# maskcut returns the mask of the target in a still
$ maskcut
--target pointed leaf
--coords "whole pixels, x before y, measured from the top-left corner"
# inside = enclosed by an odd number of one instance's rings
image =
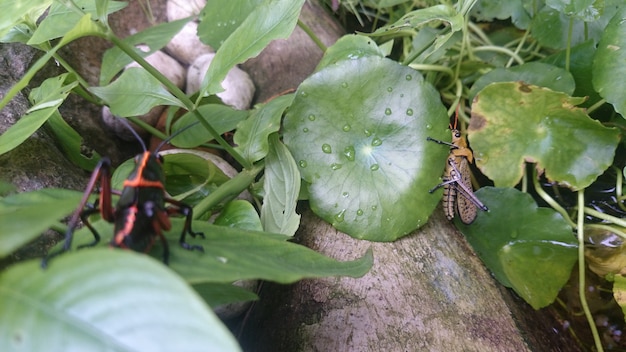
[[[259,218],[257,211],[251,203],[244,200],[237,199],[227,203],[225,207],[220,212],[214,221],[214,225],[240,228],[255,231],[263,231],[263,227]]]
[[[145,256],[128,251],[104,249],[94,249],[56,257],[47,270],[41,270],[39,259],[11,267],[0,275],[0,350],[7,351],[15,350],[34,351],[50,350],[57,351],[93,351],[97,350],[118,351],[193,351],[240,351],[235,339],[204,302],[192,289],[166,267],[156,261]]]
[[[216,226],[203,221],[193,221],[192,230],[204,233],[205,239],[187,237],[187,243],[204,246],[204,252],[183,249],[178,242],[184,223],[184,219],[172,217],[172,229],[165,233],[169,245],[170,255],[170,267],[191,284],[196,284],[208,282],[225,283],[248,279],[261,279],[286,284],[306,278],[333,276],[341,276],[360,277],[366,274],[372,266],[373,257],[370,249],[362,257],[351,261],[340,262],[316,252],[304,246],[288,242],[289,236],[267,233],[232,227]],[[107,247],[112,237],[113,225],[101,220],[91,222],[102,237],[100,247]],[[74,247],[93,242],[93,236],[88,229],[84,228],[76,232],[73,243]],[[162,260],[162,246],[158,241],[149,254],[157,260]],[[91,248],[69,251],[61,256],[72,256],[77,253],[90,252]],[[50,265],[54,265],[55,258]]]
[[[11,29],[13,27],[23,21],[24,18],[28,16],[33,20],[38,19],[42,13],[52,4],[53,0],[22,0],[20,1],[4,1],[0,2],[0,38],[4,37]]]
[[[267,154],[269,149],[268,138],[270,134],[279,131],[280,124],[284,111],[292,104],[294,97],[293,93],[276,98],[265,104],[258,106],[252,111],[250,117],[239,124],[234,135],[234,142],[238,145],[235,149],[245,158],[251,162],[255,162],[264,158]]]
[[[23,245],[39,237],[41,233],[75,210],[82,195],[80,192],[60,189],[43,189],[37,191],[14,194],[0,199],[0,235],[0,258],[12,253]]]
[[[222,44],[255,9],[258,5],[262,4],[262,0],[240,0],[236,2],[229,0],[213,0],[208,2],[201,14],[200,22],[198,26],[198,33],[201,41],[209,45],[217,51]]]
[[[391,241],[409,233],[425,223],[440,199],[427,191],[439,183],[449,149],[428,141],[427,137],[449,141],[448,119],[438,93],[416,71],[387,59],[372,56],[353,60],[344,60],[323,69],[308,78],[299,86],[296,97],[285,118],[284,125],[284,142],[288,146],[300,168],[303,179],[308,182],[311,208],[321,217],[340,230],[354,237],[380,241]]]
[[[568,223],[554,209],[538,208],[531,196],[512,188],[500,188],[484,187],[476,192],[476,196],[490,208],[489,212],[480,212],[474,222],[470,225],[463,224],[457,220],[456,224],[466,237],[481,259],[502,284],[513,289],[536,309],[546,306],[553,302],[561,289],[569,279],[573,266],[577,260],[577,242]]]
[[[12,126],[0,136],[0,154],[6,153],[16,147],[29,137],[47,121],[54,113],[58,112],[58,108],[77,84],[77,82],[65,83],[69,74],[67,73],[45,80],[40,87],[33,89],[29,97],[30,100],[33,105],[24,116],[23,116]]]
[[[258,55],[272,40],[287,38],[295,28],[304,0],[264,0],[224,42],[216,54],[203,81],[201,92],[209,94],[200,94],[200,96],[215,94],[222,91],[221,83],[225,78],[229,70],[236,65]],[[200,38],[204,35],[199,33]]]
[[[626,80],[624,79],[626,76],[626,43],[626,21],[623,20],[626,16],[626,6],[624,6],[610,21],[603,34],[598,47],[593,64],[593,85],[600,95],[613,105],[616,111],[626,118]]]
[[[523,172],[524,162],[534,162],[540,170],[545,169],[546,176],[551,180],[567,185],[575,189],[582,189],[589,185],[611,165],[619,139],[619,131],[614,128],[607,128],[597,121],[590,118],[583,109],[573,107],[584,101],[584,98],[574,98],[559,92],[518,82],[505,82],[491,84],[482,90],[474,100],[468,135],[476,160],[476,164],[484,174],[494,181],[497,187],[513,187],[520,181]]]
[[[289,151],[279,139],[277,134],[270,135],[269,152],[265,160],[264,187],[265,195],[261,209],[261,221],[265,231],[293,236],[298,228],[300,223],[300,216],[296,212],[296,207],[300,190],[301,178],[295,161]]]
[[[240,122],[244,121],[249,116],[249,112],[245,110],[237,110],[229,106],[220,104],[208,104],[198,107],[197,111],[214,129],[219,135],[234,130]],[[173,138],[171,142],[174,145],[181,148],[194,148],[208,142],[212,139],[208,131],[204,127],[200,126],[192,128],[186,132]],[[197,117],[195,113],[191,112],[187,112],[173,123],[172,132],[173,133],[197,121]]]
[[[93,87],[89,90],[102,99],[107,102],[113,115],[124,117],[142,115],[148,112],[154,107],[160,105],[171,105],[185,107],[182,103],[165,89],[157,79],[151,75],[143,68],[131,68],[124,71],[119,78],[107,86],[103,87]]]
[[[38,44],[61,37],[75,26],[80,20],[85,13],[90,14],[92,18],[98,18],[96,11],[96,3],[92,0],[73,0],[74,4],[84,12],[82,14],[71,7],[74,5],[67,5],[62,2],[53,2],[46,16],[40,23],[27,44],[32,45]],[[110,14],[120,10],[127,6],[127,2],[113,1],[108,1],[109,5],[107,14]]]
[[[189,22],[190,18],[158,24],[133,35],[127,37],[122,40],[132,46],[142,44],[150,49],[145,52],[135,47],[135,52],[142,57],[146,57],[166,46],[171,39],[183,28],[185,24]],[[124,67],[134,61],[118,47],[116,46],[107,50],[104,54],[102,60],[99,84],[102,85],[108,84]]]

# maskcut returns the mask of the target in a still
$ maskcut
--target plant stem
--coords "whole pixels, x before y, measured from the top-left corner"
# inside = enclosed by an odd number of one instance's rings
[[[297,23],[298,25],[311,39],[323,52],[326,52],[327,48],[325,44],[321,42],[321,41],[317,35],[312,31],[310,27],[309,27],[303,22],[299,19],[298,19]]]
[[[264,168],[264,164],[262,162],[244,170],[223,184],[205,198],[193,208],[193,218],[197,219],[214,208],[221,203],[234,198],[251,185],[255,180],[258,173]]]
[[[191,111],[210,134],[237,162],[245,168],[249,168],[253,165],[242,156],[231,146],[221,136],[203,117],[195,108],[194,104],[189,97],[172,82],[168,79],[136,52],[133,47],[128,44],[111,33],[104,37],[111,41],[140,65],[164,85],[168,91],[181,101],[187,110]]]
[[[578,190],[578,206],[577,227],[578,249],[578,261],[579,283],[579,293],[581,304],[591,330],[597,352],[603,352],[603,348],[597,329],[595,322],[589,308],[586,298],[585,267],[584,248],[584,218],[585,214],[584,207],[584,190]]]
[[[576,228],[576,224],[570,219],[569,215],[566,210],[562,207],[551,197],[545,192],[539,183],[536,168],[533,168],[532,180],[535,190],[539,196],[555,210],[561,214],[563,218],[567,221],[572,228]]]

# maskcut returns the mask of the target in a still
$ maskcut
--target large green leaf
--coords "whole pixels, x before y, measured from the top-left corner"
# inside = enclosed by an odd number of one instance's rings
[[[626,74],[626,34],[626,21],[623,20],[626,16],[626,5],[621,10],[615,14],[607,26],[598,45],[598,47],[593,64],[593,85],[600,95],[613,105],[617,112],[626,117]]]
[[[480,212],[472,225],[465,225],[456,220],[457,227],[462,231],[481,259],[503,285],[513,288],[517,293],[536,309],[546,306],[553,302],[560,290],[570,277],[572,268],[577,259],[577,241],[567,222],[554,209],[538,208],[531,196],[512,188],[501,188],[483,187],[475,195],[489,207],[489,212]]]
[[[619,139],[619,132],[614,128],[608,128],[588,116],[584,110],[574,106],[583,102],[585,98],[573,98],[563,93],[519,82],[504,82],[489,85],[478,94],[472,106],[472,116],[468,130],[468,135],[478,167],[499,187],[511,187],[516,185],[522,177],[524,162],[535,162],[540,169],[545,169],[545,173],[548,178],[576,189],[582,189],[589,185],[611,165]]]
[[[448,118],[438,94],[430,84],[425,82],[418,72],[387,59],[374,56],[352,60],[344,60],[321,70],[304,81],[298,89],[295,100],[284,120],[284,140],[299,166],[303,179],[308,182],[311,208],[320,216],[338,229],[358,238],[381,241],[391,241],[409,233],[424,224],[440,199],[427,191],[439,183],[448,149],[438,144],[426,141],[428,137],[449,141]]]
[[[38,237],[44,231],[64,217],[71,213],[77,206],[81,196],[81,192],[59,189],[44,189],[36,191],[14,194],[0,199],[0,242],[0,258],[13,252],[20,247]]]
[[[177,276],[153,259],[127,251],[115,251],[104,249],[82,251],[56,258],[47,270],[42,270],[37,260],[16,265],[0,274],[0,350],[7,351],[105,351],[240,351],[237,343],[231,334],[199,296]]]
[[[221,84],[230,69],[236,65],[258,55],[272,40],[287,38],[295,28],[301,8],[305,0],[264,0],[222,44],[216,54],[203,81],[201,91],[209,95],[217,93],[223,90]],[[203,33],[199,33],[199,37],[203,37]]]
[[[283,283],[292,283],[300,279],[330,276],[343,276],[360,277],[367,273],[372,265],[373,259],[371,249],[361,257],[352,261],[340,262],[316,252],[306,247],[286,241],[292,237],[232,227],[218,226],[202,221],[193,221],[193,231],[203,232],[206,238],[192,238],[187,235],[187,241],[194,245],[202,245],[205,252],[184,250],[178,242],[184,222],[182,218],[172,218],[172,229],[165,233],[169,245],[170,255],[170,266],[191,284],[210,283],[228,283],[245,279],[260,279]],[[92,222],[102,237],[101,246],[107,246],[112,236],[113,226],[102,220]],[[93,237],[89,229],[83,228],[75,233],[74,247],[91,242]],[[161,261],[163,248],[158,240],[149,255]],[[87,248],[66,253],[61,256],[73,256],[77,253],[93,251]],[[52,259],[50,266],[54,266],[56,259]]]
[[[45,80],[40,87],[33,89],[29,97],[33,106],[12,126],[0,136],[0,154],[6,153],[16,147],[29,137],[47,121],[53,114],[58,113],[58,109],[70,92],[77,84],[77,82],[66,83],[69,74],[67,73]]]
[[[154,107],[160,105],[171,105],[185,107],[182,103],[165,89],[158,80],[144,69],[134,67],[124,71],[120,77],[106,87],[91,87],[90,91],[105,101],[109,106],[112,113],[117,116],[126,117],[146,114]]]

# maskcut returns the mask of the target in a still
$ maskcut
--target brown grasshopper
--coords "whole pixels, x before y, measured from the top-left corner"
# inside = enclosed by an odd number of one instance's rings
[[[462,136],[460,131],[455,128],[451,130],[452,134],[452,143],[442,141],[427,137],[427,140],[441,144],[450,146],[450,153],[448,157],[445,171],[442,182],[428,192],[432,193],[439,188],[444,187],[443,201],[444,211],[448,220],[452,220],[457,212],[460,219],[464,224],[471,224],[475,219],[477,215],[477,207],[484,211],[488,211],[487,207],[474,195],[471,180],[469,164],[473,161],[473,154],[466,141]]]

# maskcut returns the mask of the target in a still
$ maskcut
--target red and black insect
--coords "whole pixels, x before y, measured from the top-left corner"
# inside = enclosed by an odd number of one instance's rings
[[[100,212],[102,219],[114,223],[114,235],[109,245],[115,247],[128,248],[133,250],[147,253],[152,247],[157,237],[161,240],[163,247],[163,262],[168,265],[169,259],[169,248],[163,233],[171,228],[170,215],[179,214],[185,216],[185,221],[179,242],[184,249],[203,251],[203,247],[199,245],[192,245],[186,242],[186,235],[205,237],[203,233],[191,231],[192,207],[166,196],[164,185],[165,178],[162,168],[163,158],[158,154],[159,150],[175,136],[175,134],[158,145],[154,152],[148,151],[142,140],[125,120],[123,120],[142,145],[144,152],[135,157],[135,168],[124,182],[122,192],[111,189],[111,160],[105,157],[96,165],[78,208],[73,214],[68,224],[63,247],[59,250],[48,254],[42,261],[42,266],[46,267],[50,259],[70,249],[74,232],[80,220],[90,229],[94,237],[94,241],[78,248],[95,246],[100,240],[100,235],[88,220],[90,215]],[[100,186],[99,199],[90,207],[86,208],[88,200],[99,180]],[[120,196],[117,205],[113,209],[112,202],[112,193]],[[181,133],[192,125],[176,133]]]

